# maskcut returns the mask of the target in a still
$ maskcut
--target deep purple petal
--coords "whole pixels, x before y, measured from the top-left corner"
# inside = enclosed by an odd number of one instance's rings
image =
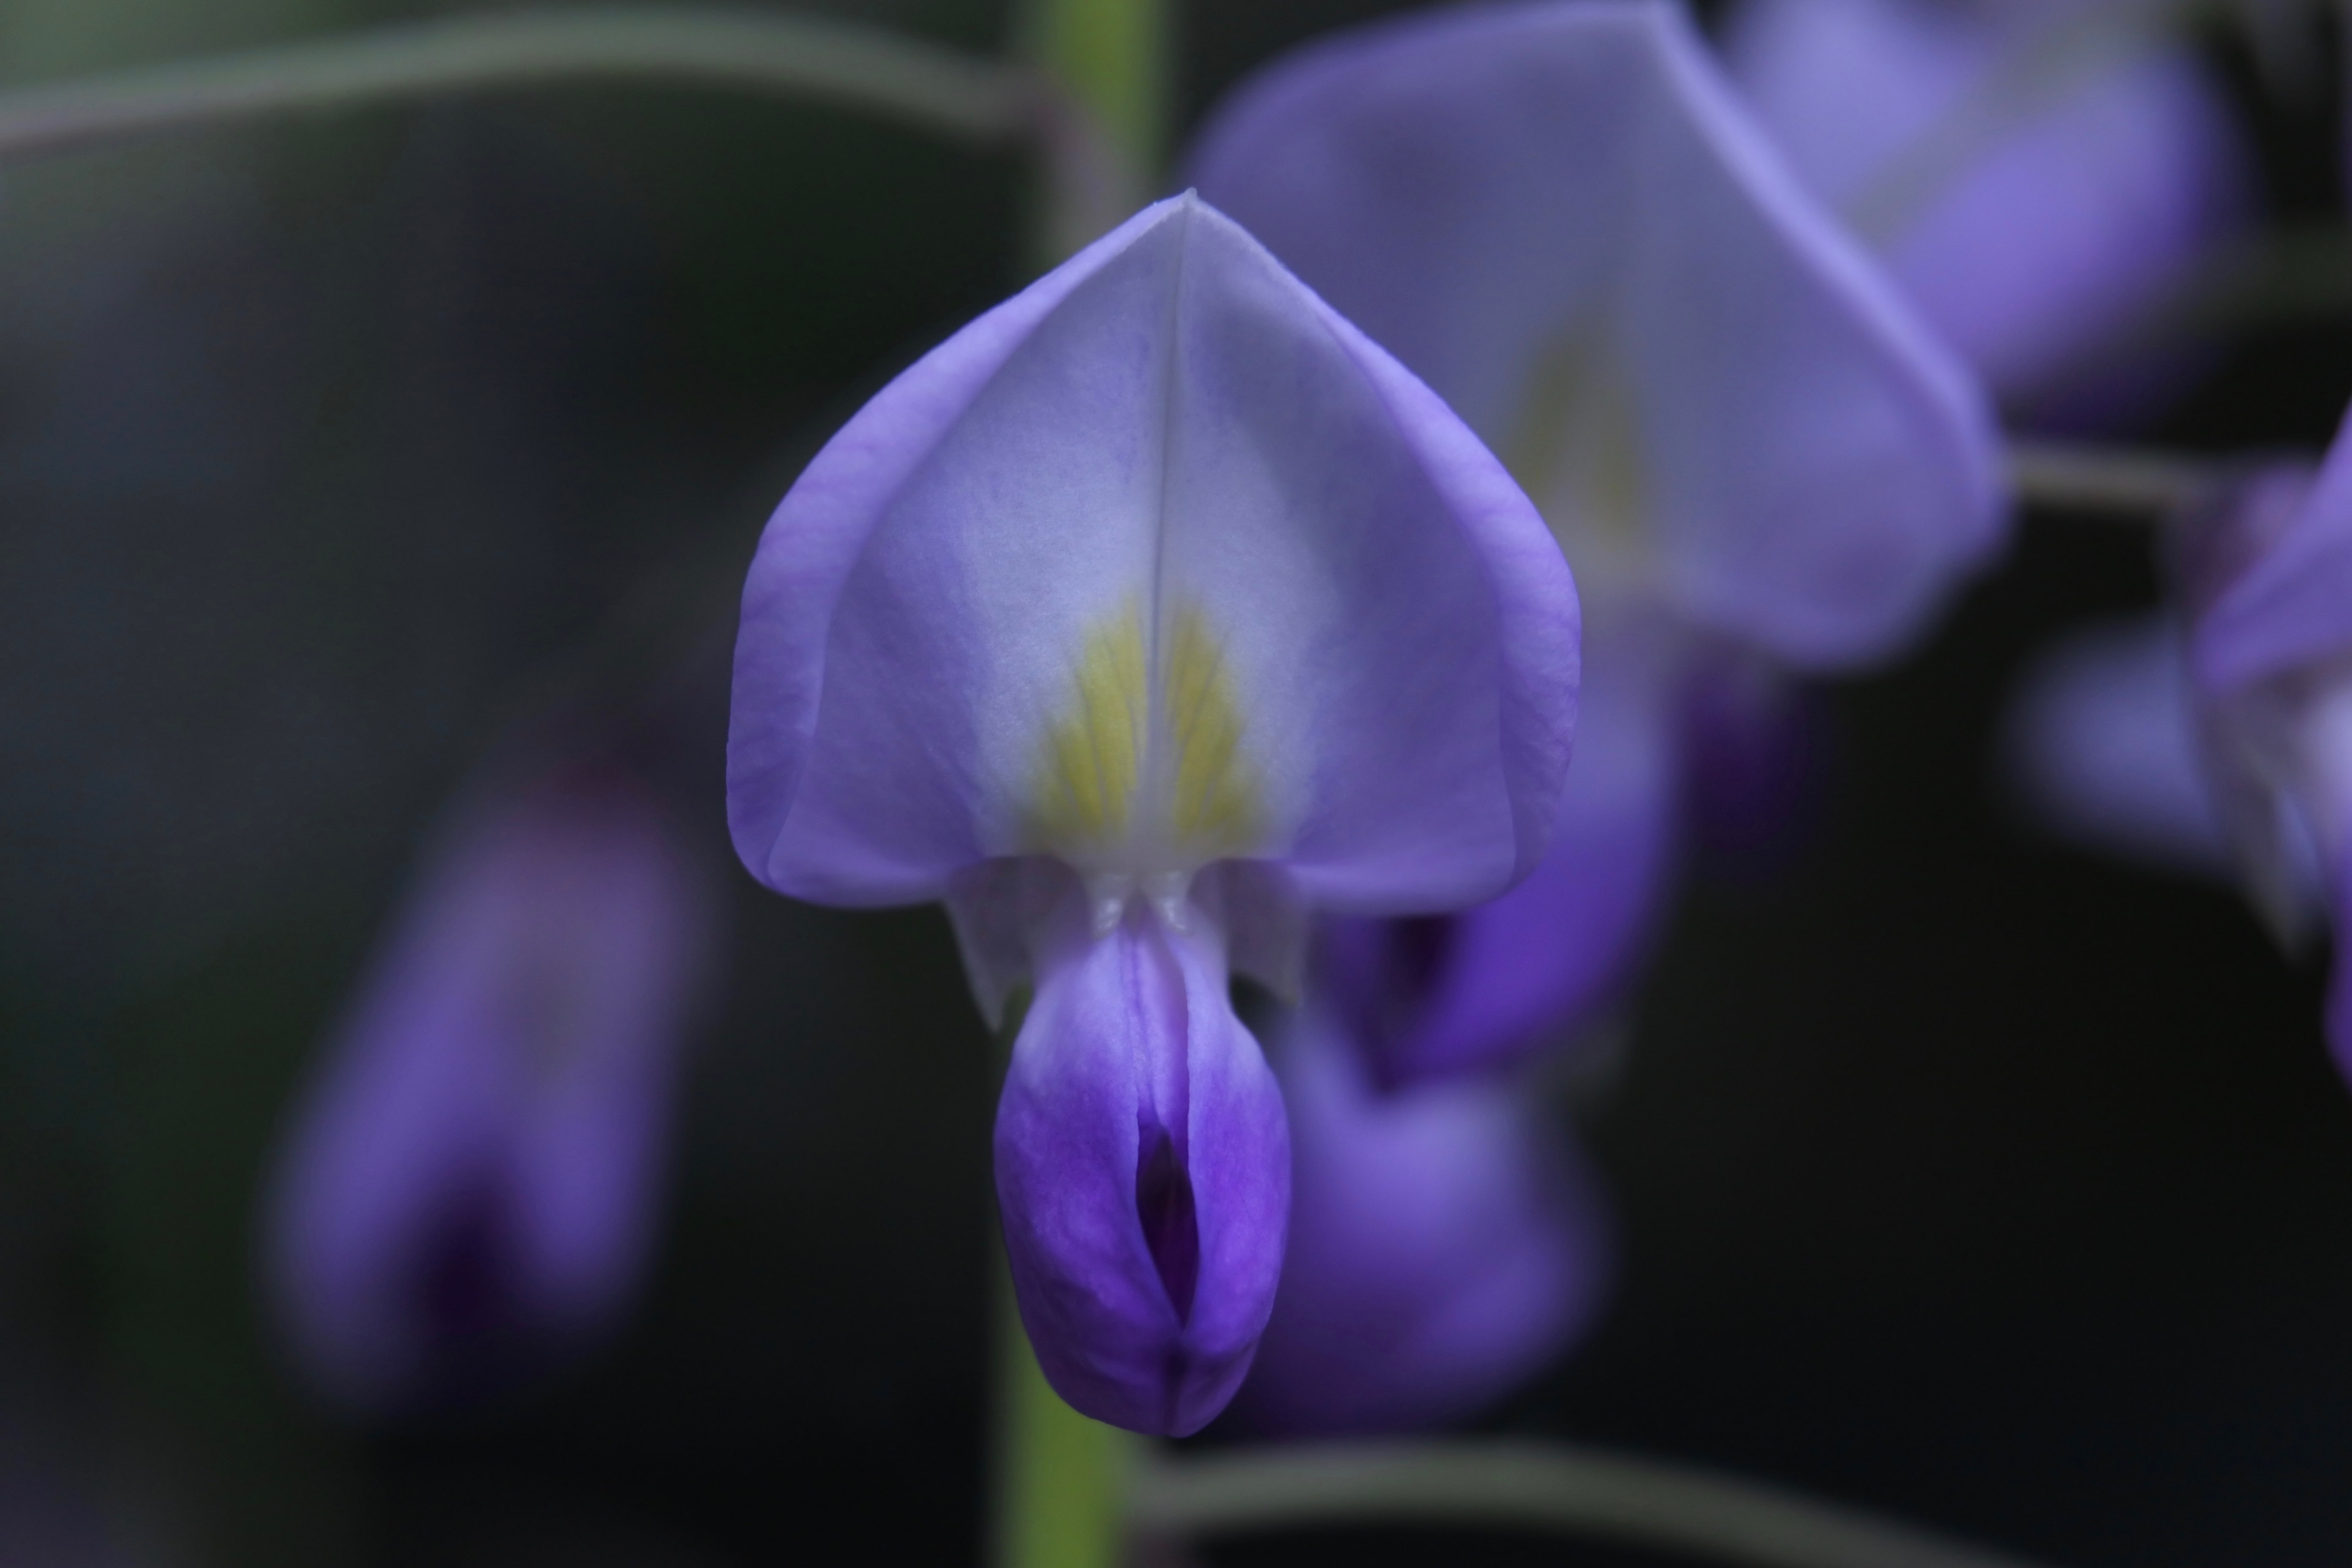
[[[604,774],[566,776],[483,804],[458,823],[404,911],[299,1107],[270,1198],[268,1271],[299,1360],[326,1393],[357,1407],[381,1407],[453,1392],[482,1353],[530,1355],[595,1331],[622,1307],[644,1265],[661,1177],[669,1092],[708,921],[700,883],[670,839],[657,805],[625,781]]]
[[[1580,491],[1613,466],[1668,593],[1684,611],[1797,660],[1825,665],[1877,656],[1896,646],[2001,532],[1991,424],[1974,384],[1843,230],[1812,204],[1743,114],[1685,23],[1664,5],[1558,0],[1548,4],[1452,9],[1356,31],[1300,52],[1244,87],[1202,135],[1192,173],[1208,197],[1240,218],[1334,306],[1394,352],[1512,461],[1577,557],[1591,538],[1573,526]],[[1625,430],[1596,433],[1569,407],[1625,408]]]
[[[2168,37],[2164,17],[2130,16],[2133,6],[1970,8],[1918,0],[1750,0],[1735,11],[1726,34],[1730,68],[1793,165],[1830,203],[1883,222],[1880,207],[1897,203],[1885,251],[1891,268],[1936,328],[2005,398],[2053,390],[2053,376],[2158,303],[2244,228],[2250,207],[2251,159],[2219,93],[2187,43]],[[1992,99],[2035,52],[2074,73],[2011,110]],[[1992,122],[1953,168],[1903,174],[1930,138],[1963,135],[1972,114]],[[2115,411],[2126,412],[2164,378],[2141,356]],[[2091,13],[2109,29],[2103,39],[2082,30]],[[1882,183],[1908,178],[1926,185],[1896,192]]]
[[[1231,1012],[1215,931],[1171,932],[1140,902],[1108,936],[1091,933],[1085,900],[1074,889],[1045,940],[1038,990],[1015,1045],[995,1128],[996,1184],[1021,1317],[1049,1383],[1079,1412],[1137,1431],[1180,1435],[1198,1429],[1221,1410],[1246,1371],[1270,1307],[1281,1265],[1289,1184],[1289,1155],[1281,1095],[1255,1040]]]
[[[1749,876],[1783,867],[1803,842],[1821,805],[1828,723],[1816,692],[1769,659],[1738,645],[1711,639],[1689,649],[1679,693],[1685,776],[1685,817],[1699,851],[1719,867]]]
[[[1605,1207],[1561,1128],[1508,1086],[1489,1079],[1422,1087],[1381,1096],[1365,1078],[1353,1043],[1312,1010],[1298,1020],[1279,1056],[1294,1133],[1291,1240],[1271,1321],[1234,1411],[1239,1423],[1275,1434],[1394,1431],[1433,1426],[1477,1414],[1555,1358],[1588,1327],[1608,1290],[1612,1249]]]
[[[2209,875],[2227,871],[2229,853],[2198,741],[2181,632],[2168,615],[2104,624],[2071,635],[2036,658],[2022,680],[2005,723],[2003,764],[2012,783],[2039,821],[2063,836],[2090,846]]]
[[[747,584],[730,744],[730,816],[746,865],[777,889],[829,901],[877,902],[938,896],[959,870],[987,858],[1048,852],[1086,868],[1128,869],[1100,843],[1074,844],[1048,802],[1054,736],[1091,689],[1109,711],[1153,712],[1181,647],[1219,697],[1218,735],[1237,735],[1223,837],[1192,858],[1284,858],[1305,896],[1369,907],[1437,907],[1490,895],[1539,855],[1565,768],[1577,675],[1575,590],[1529,501],[1440,401],[1307,291],[1235,226],[1188,195],[1150,209],[899,376],[817,458],[772,521]]]
[[[1597,641],[1583,699],[1578,750],[1550,851],[1528,879],[1494,900],[1449,916],[1330,922],[1325,937],[1321,993],[1370,1049],[1382,1081],[1399,1084],[1497,1068],[1573,1034],[1619,994],[1657,923],[1675,858],[1678,771],[1672,651],[1635,636]]]
[[[2340,1073],[2352,1081],[2352,942],[2345,934],[2352,931],[2352,857],[2336,861],[2332,900],[2336,947],[2332,963],[2326,1015],[2326,1028],[2331,1053]]]

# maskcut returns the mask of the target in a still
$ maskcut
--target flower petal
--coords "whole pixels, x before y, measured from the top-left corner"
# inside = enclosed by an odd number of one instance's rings
[[[2181,634],[2169,616],[2111,622],[2071,635],[2035,658],[2004,722],[2003,763],[2015,786],[2040,821],[2068,839],[2188,870],[2214,875],[2228,871],[2229,853],[2200,751]]]
[[[1685,817],[1698,849],[1718,868],[1752,876],[1785,866],[1802,845],[1822,805],[1828,723],[1818,694],[1770,659],[1739,645],[1715,639],[1691,649],[1680,694],[1685,778]]]
[[[2341,1075],[2352,1081],[2352,942],[2345,934],[2352,931],[2352,859],[2339,860],[2335,868],[2332,905],[2336,946],[2331,967],[2326,1013],[2326,1029],[2331,1054]]]
[[[1549,1363],[1588,1327],[1608,1291],[1612,1247],[1604,1205],[1560,1128],[1507,1085],[1489,1079],[1420,1087],[1383,1097],[1366,1080],[1354,1047],[1325,1016],[1310,1009],[1285,1039],[1279,1058],[1293,1125],[1292,1237],[1274,1310],[1255,1363],[1234,1406],[1238,1422],[1273,1434],[1391,1431],[1432,1426],[1475,1415]]]
[[[1589,574],[1562,494],[1597,485],[1652,538],[1674,601],[1708,624],[1811,665],[1845,663],[1889,652],[2001,533],[1991,421],[1977,388],[1852,241],[1801,191],[1734,100],[1685,22],[1664,4],[1557,0],[1545,4],[1453,10],[1362,29],[1304,51],[1244,88],[1204,134],[1192,166],[1202,193],[1251,228],[1334,306],[1399,355],[1512,461]],[[1565,472],[1569,490],[1538,474],[1579,440],[1593,447]],[[1583,426],[1614,409],[1600,435]]]
[[[1236,226],[1188,195],[1152,208],[952,340],[890,384],[814,460],[772,521],[747,583],[730,757],[730,816],[746,865],[779,889],[828,901],[878,902],[936,897],[958,869],[987,858],[1049,852],[1089,870],[1189,869],[1231,855],[1287,859],[1301,894],[1370,906],[1431,907],[1489,895],[1538,856],[1565,767],[1575,679],[1575,591],[1533,510],[1500,466],[1429,392],[1306,291]]]
[[[2280,676],[2352,647],[2352,417],[2347,417],[2315,478],[2289,464],[2253,476],[2210,516],[2198,521],[2183,546],[2186,588],[2195,616],[2191,645],[2192,669],[2201,688],[2221,691]]]
[[[1139,1431],[1180,1435],[1198,1429],[1221,1410],[1245,1372],[1268,1312],[1280,1268],[1289,1187],[1289,1158],[1281,1095],[1255,1040],[1230,1011],[1219,935],[1205,917],[1179,933],[1139,901],[1108,936],[1093,935],[1084,894],[1073,886],[1043,939],[1039,989],[1015,1045],[995,1129],[997,1189],[1017,1300],[1042,1370],[1060,1395],[1087,1415]]]
[[[1333,921],[1324,932],[1323,996],[1366,1045],[1382,1083],[1399,1085],[1496,1068],[1570,1037],[1619,994],[1658,921],[1676,857],[1678,768],[1670,651],[1627,636],[1598,643],[1580,714],[1578,752],[1549,852],[1529,878],[1492,901],[1450,915],[1403,921]]]
[[[1144,449],[1160,423],[1160,352],[1173,261],[1167,246],[1136,247],[1164,222],[1165,208],[1149,209],[941,344],[869,402],[810,463],[769,521],[746,583],[735,660],[728,771],[730,824],[746,868],[777,889],[826,901],[879,903],[937,898],[950,872],[981,858],[988,657],[1034,668],[1071,658],[1088,624],[1132,591],[1149,550],[1158,454]]]
[[[271,1194],[269,1260],[273,1289],[304,1366],[328,1394],[358,1407],[385,1407],[458,1391],[452,1384],[506,1370],[488,1363],[537,1359],[608,1322],[633,1288],[651,1237],[672,1079],[705,921],[699,889],[649,797],[610,775],[572,777],[476,807],[447,843],[355,1002],[318,1080],[305,1096]]]
[[[2189,667],[2203,758],[2216,805],[2249,897],[2276,934],[2291,941],[2326,910],[2326,870],[2352,826],[2352,758],[2335,743],[2342,668],[2352,653],[2352,615],[2345,608],[2352,583],[2352,443],[2340,435],[2315,479],[2301,465],[2283,464],[2254,471],[2177,523],[2173,565],[2189,615]]]
[[[1734,12],[1726,34],[1729,67],[1767,129],[1815,191],[1867,221],[1891,222],[1887,263],[1937,330],[2006,398],[2053,390],[2053,376],[2159,301],[2243,226],[2250,209],[2248,154],[2221,100],[2189,47],[2151,7],[2032,5],[2000,14],[1913,0],[1750,0]],[[2165,379],[2142,360],[2107,401],[2126,412]],[[1958,166],[1939,167],[1926,148],[1958,137]]]

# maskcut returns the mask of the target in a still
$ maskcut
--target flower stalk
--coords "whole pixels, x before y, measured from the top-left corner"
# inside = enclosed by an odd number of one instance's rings
[[[1033,240],[1040,268],[1057,264],[1112,227],[1149,199],[1167,150],[1169,21],[1164,0],[1032,0],[1025,13],[1025,53],[1043,78],[1056,89],[1039,123],[1045,191]]]
[[[993,1561],[998,1568],[1112,1568],[1124,1560],[1130,1483],[1144,1440],[1076,1413],[1046,1384],[1015,1310],[1008,1278],[1001,1277],[996,1304],[998,1431]]]
[[[1324,1444],[1146,1463],[1134,1477],[1134,1523],[1141,1533],[1192,1538],[1279,1528],[1381,1523],[1449,1524],[1604,1537],[1751,1568],[2032,1568],[2022,1557],[1951,1542],[1916,1528],[1756,1482],[1586,1447],[1507,1439],[1441,1443]]]
[[[2053,441],[2012,441],[2008,447],[2008,479],[2013,496],[2021,505],[2106,515],[2131,521],[2156,521],[2210,494],[2227,473],[2227,464],[2163,451]]]
[[[981,143],[1009,143],[1038,132],[1047,115],[1038,78],[1026,70],[868,26],[810,16],[712,10],[594,6],[470,16],[354,32],[306,42],[0,92],[0,163],[58,154],[159,132],[287,113],[342,110],[448,94],[602,80],[635,80],[729,88],[825,101]]]

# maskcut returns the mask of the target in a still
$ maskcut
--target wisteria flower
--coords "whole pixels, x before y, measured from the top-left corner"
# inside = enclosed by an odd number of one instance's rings
[[[2078,629],[2039,655],[2027,670],[2004,721],[2001,763],[2011,784],[2035,821],[2065,839],[2183,871],[2226,876],[2231,860],[2197,735],[2185,647],[2176,616],[2158,612]]]
[[[1153,206],[946,342],[875,397],[814,461],[770,521],[745,588],[729,756],[730,818],[745,865],[780,892],[841,904],[947,900],[982,1005],[993,1016],[1032,985],[998,1111],[997,1195],[1021,1313],[1048,1380],[1079,1411],[1141,1431],[1188,1433],[1219,1411],[1244,1373],[1270,1307],[1283,1252],[1290,1160],[1279,1089],[1226,994],[1230,969],[1291,984],[1305,909],[1391,914],[1450,908],[1494,895],[1541,858],[1565,773],[1578,663],[1575,589],[1537,513],[1504,468],[1433,394],[1211,207],[1188,195]]]
[[[1725,45],[1731,70],[1765,125],[1805,180],[1875,238],[1889,268],[1937,329],[2008,402],[2077,423],[2138,412],[2179,378],[2166,359],[2120,341],[2249,228],[2252,161],[2221,93],[2161,6],[2137,0],[1744,0],[1727,21]]]
[[[2178,584],[2189,621],[2189,662],[2194,715],[2212,798],[2249,893],[2275,930],[2290,939],[2308,930],[2318,914],[2341,921],[2352,902],[2352,442],[2342,431],[2317,475],[2292,464],[2256,473],[2217,503],[2182,521],[2176,553]],[[2339,962],[2330,1022],[2341,1062],[2352,1072],[2352,973]]]
[[[654,796],[612,764],[573,766],[473,801],[444,837],[373,965],[299,1107],[269,1199],[267,1264],[273,1297],[300,1367],[327,1395],[352,1408],[380,1412],[472,1395],[578,1347],[613,1324],[643,1272],[655,1230],[675,1075],[699,984],[710,923],[704,886]]]
[[[1511,897],[1451,929],[1393,932],[1386,941],[1463,971],[1412,988],[1432,1016],[1359,1023],[1389,1079],[1488,1065],[1579,1024],[1620,986],[1675,861],[1694,750],[1688,732],[1693,689],[1769,694],[1770,682],[1716,680],[1721,658],[1820,670],[1851,668],[1898,651],[2002,535],[1990,415],[1977,385],[1860,249],[1784,169],[1676,8],[1643,0],[1555,0],[1440,12],[1364,29],[1312,46],[1244,86],[1205,130],[1192,167],[1202,193],[1250,226],[1285,262],[1428,381],[1512,465],[1574,565],[1587,599],[1588,717],[1553,858]]]
[[[1553,1359],[1587,1328],[1605,1297],[1612,1265],[1607,1210],[1563,1127],[1515,1084],[1488,1076],[1459,1077],[1385,1093],[1368,1076],[1361,1052],[1336,1019],[1311,1004],[1285,1035],[1276,1058],[1291,1116],[1294,1187],[1291,1240],[1274,1310],[1255,1363],[1233,1407],[1236,1421],[1265,1435],[1409,1430],[1475,1415]]]

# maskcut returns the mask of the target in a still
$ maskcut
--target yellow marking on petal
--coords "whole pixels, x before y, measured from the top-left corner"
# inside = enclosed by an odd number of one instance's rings
[[[1263,832],[1260,794],[1245,753],[1244,720],[1230,667],[1207,618],[1194,606],[1180,605],[1163,625],[1156,658],[1147,649],[1142,611],[1131,605],[1087,633],[1076,663],[1066,709],[1045,728],[1033,784],[1028,828],[1033,847],[1076,858],[1093,871],[1148,877],[1181,871],[1250,847]]]
[[[1242,752],[1243,721],[1234,683],[1221,647],[1200,611],[1184,605],[1174,615],[1163,671],[1168,731],[1175,750],[1174,826],[1180,840],[1197,852],[1212,856],[1247,847],[1258,831],[1260,815],[1255,784]]]
[[[1047,844],[1097,844],[1118,837],[1128,826],[1139,778],[1146,741],[1149,697],[1143,620],[1139,606],[1130,605],[1089,634],[1078,661],[1070,704],[1064,717],[1048,728],[1034,792],[1036,831]]]
[[[1589,550],[1630,553],[1641,549],[1649,499],[1637,407],[1630,382],[1593,331],[1562,332],[1543,350],[1529,374],[1509,437],[1500,449],[1507,467],[1539,509],[1573,564],[1583,571]]]

